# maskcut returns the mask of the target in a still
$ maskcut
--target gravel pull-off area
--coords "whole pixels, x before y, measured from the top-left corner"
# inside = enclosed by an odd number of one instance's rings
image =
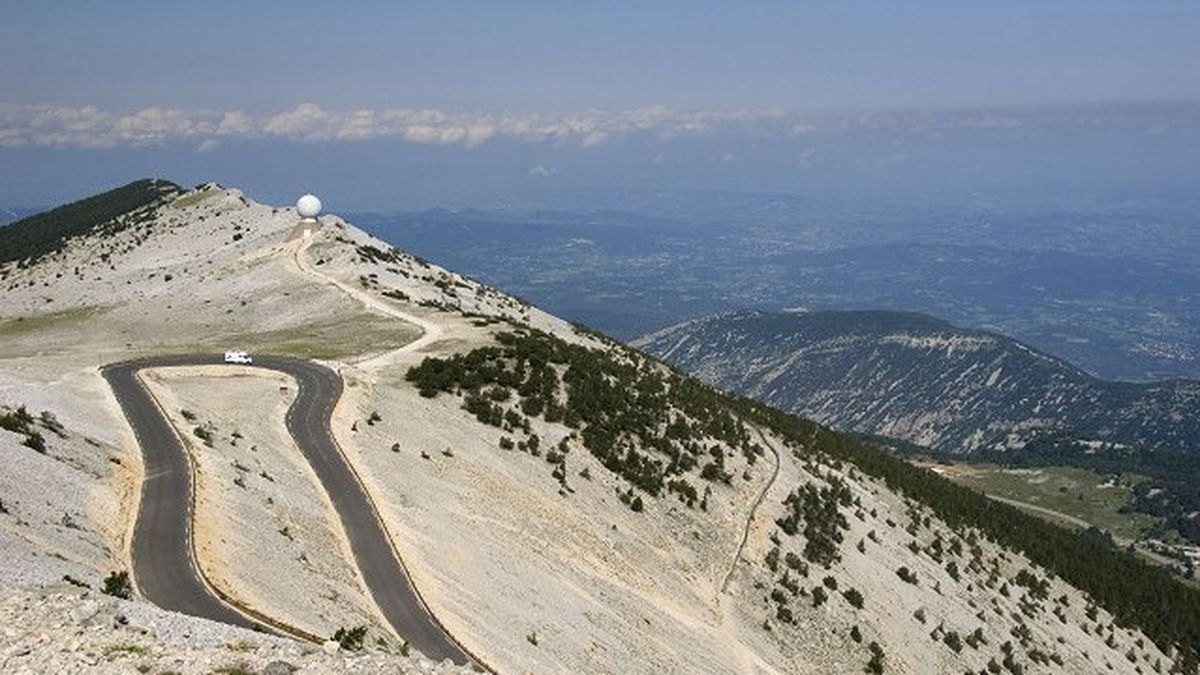
[[[407,656],[374,651],[349,652],[339,649],[336,643],[315,646],[164,611],[144,603],[122,601],[84,589],[65,585],[35,590],[11,589],[0,595],[0,671],[7,674],[34,673],[145,673],[157,675],[180,674],[252,673],[258,675],[283,675],[287,673],[456,674],[474,672],[450,663],[435,663],[418,655]]]

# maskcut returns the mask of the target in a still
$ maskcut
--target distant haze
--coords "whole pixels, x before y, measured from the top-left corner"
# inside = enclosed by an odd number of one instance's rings
[[[331,9],[310,3],[255,4],[216,1],[199,4],[102,3],[7,4],[0,11],[0,59],[21,66],[0,69],[0,222],[145,177],[163,177],[186,186],[217,180],[263,202],[289,206],[305,191],[319,195],[328,213],[348,215],[395,243],[625,339],[709,311],[745,307],[878,308],[925,311],[970,327],[997,329],[1108,377],[1137,379],[1200,374],[1200,279],[1192,271],[1200,249],[1200,112],[1200,4],[1179,2],[655,3],[362,3]]]
[[[1058,207],[1099,196],[1107,200],[1200,194],[1200,104],[1159,104],[923,113],[899,112],[815,115],[790,112],[744,119],[714,118],[687,130],[687,116],[663,114],[643,124],[600,113],[548,122],[542,131],[496,131],[483,142],[413,140],[404,134],[435,133],[426,124],[377,128],[363,139],[348,138],[344,129],[356,124],[345,115],[326,110],[284,133],[266,117],[242,133],[217,134],[203,118],[191,122],[181,113],[172,123],[102,116],[90,123],[43,114],[22,122],[27,108],[11,109],[7,121],[0,111],[0,207],[49,205],[84,196],[140,177],[159,176],[187,184],[216,180],[243,187],[255,197],[273,203],[290,203],[304,191],[317,192],[332,212],[474,206],[489,209],[589,208],[578,192],[670,191],[711,190],[843,198],[889,203],[996,205],[1051,203]],[[442,122],[447,136],[458,134],[452,120]]]
[[[20,66],[0,70],[0,207],[50,205],[144,176],[161,175],[185,182],[225,180],[272,202],[290,202],[300,190],[320,191],[332,211],[460,206],[578,205],[569,194],[579,190],[715,190],[933,199],[958,203],[1003,192],[1023,202],[1036,190],[1061,197],[1092,193],[1194,192],[1199,128],[1200,5],[1188,2],[838,3],[475,3],[467,7],[433,3],[357,3],[351,10],[306,3],[253,4],[216,1],[182,6],[141,3],[8,3],[0,11],[0,59]]]

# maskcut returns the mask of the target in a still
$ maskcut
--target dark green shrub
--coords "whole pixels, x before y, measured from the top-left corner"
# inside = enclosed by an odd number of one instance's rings
[[[128,573],[124,571],[118,571],[110,573],[104,580],[102,591],[106,594],[123,599],[130,599],[132,596],[133,588]]]
[[[866,666],[865,671],[874,675],[881,675],[884,671],[884,652],[877,642],[872,641],[869,646],[871,657]]]
[[[857,589],[849,588],[843,592],[843,596],[851,606],[857,609],[862,609],[864,605],[864,599],[861,593]]]
[[[333,634],[333,640],[338,642],[340,648],[349,651],[359,651],[362,649],[367,630],[367,626],[358,626],[351,628],[340,628]]]
[[[813,607],[818,607],[824,603],[827,599],[828,595],[823,587],[817,586],[813,588],[812,597],[812,603]]]

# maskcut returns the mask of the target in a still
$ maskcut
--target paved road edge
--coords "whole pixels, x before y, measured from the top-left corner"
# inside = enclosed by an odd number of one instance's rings
[[[342,444],[333,433],[332,425],[330,425],[331,436],[346,465],[351,471],[371,506],[375,517],[386,536],[387,541],[409,584],[420,603],[424,612],[430,619],[453,643],[477,665],[486,671],[493,674],[497,672],[455,637],[430,608],[429,604],[414,581],[411,571],[396,546],[395,539],[381,513],[376,500],[367,484],[356,467],[355,463],[351,461]],[[340,396],[335,408],[343,399]],[[338,371],[339,379],[342,375]]]

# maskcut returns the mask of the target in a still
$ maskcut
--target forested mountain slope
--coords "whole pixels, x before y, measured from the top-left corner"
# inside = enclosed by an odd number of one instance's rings
[[[89,198],[70,203],[47,212],[29,216],[0,227],[0,263],[12,261],[32,261],[62,248],[73,238],[85,236],[100,231],[115,231],[146,220],[151,209],[179,195],[182,189],[172,182],[155,179],[143,179]]]

